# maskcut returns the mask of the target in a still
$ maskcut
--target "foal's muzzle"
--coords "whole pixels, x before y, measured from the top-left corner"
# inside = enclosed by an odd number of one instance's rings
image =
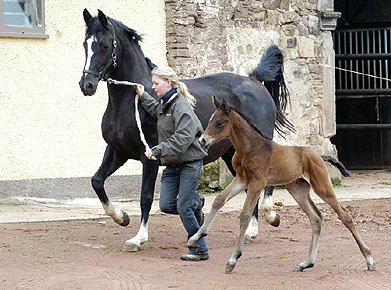
[[[210,147],[211,143],[206,140],[203,134],[199,139],[199,142],[202,147],[206,149],[208,149]]]

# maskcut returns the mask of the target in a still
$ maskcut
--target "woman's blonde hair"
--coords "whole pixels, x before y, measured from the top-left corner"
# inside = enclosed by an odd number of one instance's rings
[[[196,103],[196,99],[189,92],[186,85],[182,82],[180,82],[178,76],[174,70],[172,68],[168,67],[155,67],[152,71],[152,75],[154,75],[162,79],[171,81],[173,87],[179,87],[180,90],[182,94],[193,107],[194,107]]]

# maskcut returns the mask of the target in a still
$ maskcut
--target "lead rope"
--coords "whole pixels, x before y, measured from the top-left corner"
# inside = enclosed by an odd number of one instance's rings
[[[136,123],[139,130],[140,139],[145,147],[146,151],[151,151],[151,149],[146,141],[145,136],[142,130],[141,123],[140,114],[139,116],[138,104],[139,96],[136,92],[135,101],[135,113]],[[110,78],[106,81],[110,84],[120,85],[135,86],[138,84],[136,83],[125,81],[118,81]],[[155,156],[151,156],[153,160],[157,160]]]

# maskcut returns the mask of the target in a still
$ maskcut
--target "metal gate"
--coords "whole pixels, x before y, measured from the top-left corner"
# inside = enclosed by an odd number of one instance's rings
[[[386,80],[391,78],[391,28],[366,29],[338,29],[333,34],[336,57],[335,62],[336,67],[344,70],[336,69],[337,135],[330,140],[338,147],[339,158],[349,169],[391,168],[391,82]],[[379,78],[373,78],[368,75],[373,75]],[[362,74],[353,73],[352,71],[361,73]]]

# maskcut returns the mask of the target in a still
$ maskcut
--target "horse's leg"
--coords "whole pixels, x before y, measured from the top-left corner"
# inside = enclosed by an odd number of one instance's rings
[[[142,182],[140,202],[141,212],[141,222],[139,230],[136,236],[126,241],[124,250],[133,252],[140,250],[140,246],[145,243],[148,239],[148,223],[149,215],[153,201],[154,192],[156,179],[158,172],[159,165],[157,161],[153,161],[149,160],[145,157],[142,158],[143,165]]]
[[[302,271],[305,269],[310,268],[314,266],[317,253],[318,246],[318,242],[321,230],[323,220],[323,216],[314,203],[310,197],[310,186],[304,179],[299,179],[294,182],[285,186],[289,192],[309,218],[312,229],[312,237],[311,241],[310,248],[307,259],[303,262],[295,266],[297,271]]]
[[[325,168],[323,171],[319,170],[315,174],[314,178],[310,177],[310,181],[315,193],[323,200],[330,205],[333,210],[337,213],[339,219],[349,230],[353,236],[357,243],[363,256],[365,257],[368,270],[375,270],[376,266],[374,261],[371,255],[371,251],[366,245],[360,236],[355,227],[353,221],[351,217],[347,211],[338,201],[329,178],[326,166],[324,166]]]
[[[118,224],[122,226],[127,226],[129,223],[129,218],[126,212],[115,209],[111,202],[109,200],[106,194],[104,187],[104,183],[106,179],[127,161],[127,159],[122,157],[112,148],[108,145],[106,148],[101,166],[92,178],[91,180],[92,186],[101,202],[106,214],[112,217],[114,221]]]
[[[259,200],[258,200],[255,207],[254,208],[250,223],[246,231],[245,239],[245,243],[249,243],[251,239],[255,239],[259,232],[258,223],[258,204]],[[232,159],[235,152],[235,151],[234,147],[231,147],[226,153],[222,155],[222,158],[226,164],[231,173],[234,177],[236,176],[236,172],[233,167],[232,164]],[[266,187],[265,190],[265,197],[267,196],[271,198],[272,197],[273,187],[269,187],[271,188],[271,190]]]
[[[207,236],[209,229],[215,218],[219,210],[223,207],[225,203],[245,189],[246,189],[247,183],[237,177],[235,177],[225,190],[215,197],[210,211],[206,220],[196,234],[195,234],[188,240],[187,245],[189,247],[194,247],[197,241],[201,238]]]
[[[240,232],[236,246],[236,247],[226,265],[226,273],[231,273],[235,266],[237,261],[240,257],[242,255],[242,251],[245,237],[245,233],[251,218],[251,213],[254,207],[258,200],[262,190],[266,184],[266,178],[262,179],[263,178],[253,178],[253,181],[249,183],[248,190],[245,201],[242,211],[240,215]]]
[[[265,188],[264,197],[260,206],[261,209],[267,222],[273,226],[278,227],[280,223],[280,216],[273,209],[273,201],[272,196],[274,188],[273,186],[266,186]]]

